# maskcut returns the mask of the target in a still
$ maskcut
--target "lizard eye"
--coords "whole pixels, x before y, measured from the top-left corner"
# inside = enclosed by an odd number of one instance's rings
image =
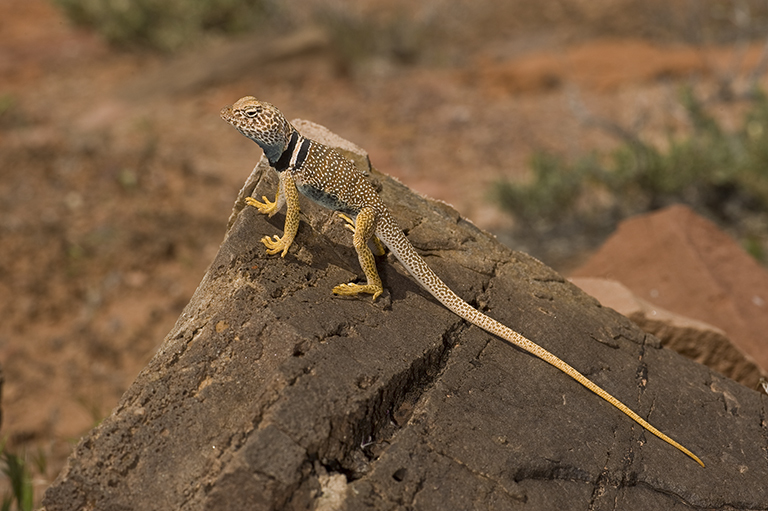
[[[245,115],[250,118],[254,118],[262,112],[262,108],[260,107],[255,107],[249,109],[245,111]]]

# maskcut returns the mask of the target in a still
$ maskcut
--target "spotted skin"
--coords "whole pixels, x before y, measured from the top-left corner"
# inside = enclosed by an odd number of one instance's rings
[[[346,283],[333,287],[333,294],[344,295],[372,294],[374,301],[383,291],[382,283],[377,271],[374,256],[367,244],[369,240],[373,240],[378,252],[383,252],[382,242],[392,252],[419,284],[450,310],[471,323],[527,351],[554,366],[617,408],[650,432],[681,451],[703,466],[703,462],[689,450],[663,433],[562,360],[518,333],[475,309],[453,292],[430,268],[409,242],[371,185],[352,163],[335,150],[301,136],[273,105],[248,96],[221,110],[221,117],[261,147],[272,166],[278,170],[280,178],[276,199],[272,202],[263,197],[263,203],[251,197],[246,199],[247,204],[255,207],[262,213],[272,216],[284,205],[288,207],[283,237],[261,238],[269,254],[281,253],[284,258],[294,239],[299,225],[299,208],[297,191],[323,206],[338,212],[353,233],[353,244],[357,252],[360,265],[366,276],[366,284]]]

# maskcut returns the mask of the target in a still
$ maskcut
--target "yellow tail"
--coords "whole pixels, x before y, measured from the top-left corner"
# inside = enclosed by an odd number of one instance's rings
[[[450,310],[471,323],[521,348],[554,366],[618,409],[651,433],[687,455],[704,468],[704,463],[689,450],[653,426],[617,399],[585,377],[575,369],[548,351],[511,329],[473,308],[451,290],[428,266],[415,250],[402,232],[395,224],[394,228],[379,228],[376,233],[418,282],[439,301]],[[384,223],[388,221],[395,222],[388,217]]]

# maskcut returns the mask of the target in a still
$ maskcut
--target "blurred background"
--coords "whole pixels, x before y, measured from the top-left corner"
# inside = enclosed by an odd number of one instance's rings
[[[0,365],[3,377],[0,494],[31,508],[62,467],[75,441],[105,417],[153,354],[191,296],[219,247],[234,198],[262,152],[219,118],[219,109],[247,94],[274,103],[291,119],[299,117],[317,122],[368,150],[374,166],[422,193],[444,201],[513,248],[526,251],[566,274],[584,262],[627,217],[683,202],[733,236],[762,265],[768,249],[768,102],[765,85],[768,62],[768,2],[757,0],[423,0],[0,0],[0,316]]]

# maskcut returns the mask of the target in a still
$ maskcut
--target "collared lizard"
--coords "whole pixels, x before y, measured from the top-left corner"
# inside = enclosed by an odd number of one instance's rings
[[[303,137],[272,104],[247,96],[221,110],[221,117],[261,147],[270,164],[279,174],[279,183],[274,203],[263,196],[263,203],[249,196],[245,202],[271,217],[287,204],[287,211],[283,236],[265,237],[261,240],[270,255],[280,253],[283,258],[293,242],[299,227],[299,192],[321,205],[339,213],[353,233],[353,244],[366,278],[366,284],[344,283],[333,288],[333,294],[351,296],[370,293],[374,301],[384,290],[377,270],[374,255],[367,244],[372,240],[378,255],[383,255],[385,245],[424,289],[455,314],[475,325],[519,347],[556,367],[611,404],[653,434],[681,451],[703,466],[703,462],[689,450],[660,431],[622,403],[556,356],[518,333],[475,309],[457,295],[433,272],[407,239],[372,186],[350,161],[336,150]]]

